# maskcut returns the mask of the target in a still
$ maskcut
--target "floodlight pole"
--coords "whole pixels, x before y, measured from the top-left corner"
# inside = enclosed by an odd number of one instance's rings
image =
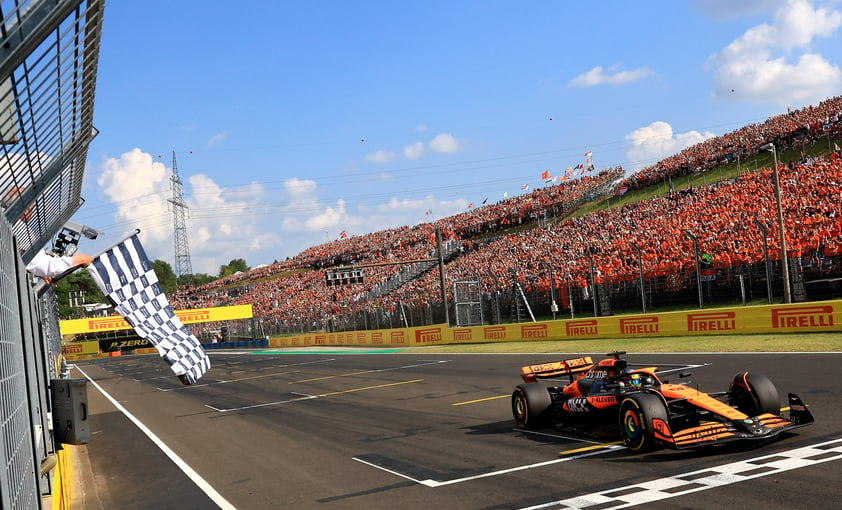
[[[789,268],[787,253],[787,248],[782,207],[777,152],[774,143],[770,142],[760,147],[763,149],[772,152],[774,163],[774,188],[780,238],[781,257],[782,263],[784,291],[784,303],[792,303],[791,294]]]
[[[447,299],[443,256],[441,234],[440,227],[436,227],[435,233],[436,235],[437,250],[438,254],[438,261],[440,276],[440,281],[441,297],[444,309],[445,323],[449,326],[449,309]]]
[[[591,281],[593,288],[593,294],[592,296],[593,304],[594,318],[599,316],[598,310],[597,293],[597,286],[594,275],[594,264],[592,256],[590,252],[590,247],[587,247],[587,251],[585,253],[589,261],[589,269]]]

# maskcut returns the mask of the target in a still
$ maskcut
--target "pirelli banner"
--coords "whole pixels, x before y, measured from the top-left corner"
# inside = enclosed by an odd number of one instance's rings
[[[270,339],[270,346],[274,347],[363,345],[399,347],[453,343],[467,343],[607,338],[764,333],[828,332],[842,331],[842,300],[800,304],[753,306],[639,315],[632,315],[455,328],[450,328],[443,324],[413,328],[333,333],[315,333]]]
[[[252,304],[233,306],[208,308],[181,310],[175,310],[175,315],[185,324],[207,322],[212,322],[253,318]],[[131,329],[129,323],[119,316],[107,316],[81,319],[67,320],[60,321],[60,331],[62,335],[69,335]]]

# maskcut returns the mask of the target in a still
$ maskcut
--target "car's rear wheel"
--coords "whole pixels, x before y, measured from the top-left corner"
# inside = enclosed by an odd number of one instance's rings
[[[668,411],[662,399],[653,393],[640,393],[631,395],[623,400],[620,405],[619,424],[621,435],[626,446],[634,452],[643,452],[655,450],[661,446],[655,435],[655,423],[660,421],[665,427],[668,423]]]
[[[513,392],[511,401],[513,417],[518,428],[525,429],[536,429],[547,425],[549,416],[549,409],[552,403],[552,400],[546,387],[541,384],[535,383],[518,385]]]
[[[730,386],[728,404],[749,416],[756,416],[767,413],[780,414],[780,401],[778,392],[772,381],[762,374],[755,374],[743,372],[735,375]]]

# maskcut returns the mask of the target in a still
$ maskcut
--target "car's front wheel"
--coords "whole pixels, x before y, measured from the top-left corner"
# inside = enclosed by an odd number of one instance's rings
[[[650,393],[638,393],[625,398],[620,404],[619,423],[621,435],[626,446],[634,452],[643,452],[655,450],[661,447],[656,437],[656,427],[659,422],[666,427],[668,423],[668,412],[664,403],[657,395]]]
[[[730,386],[728,403],[746,415],[752,417],[767,413],[780,414],[780,399],[777,389],[769,378],[760,374],[743,372],[735,375]]]

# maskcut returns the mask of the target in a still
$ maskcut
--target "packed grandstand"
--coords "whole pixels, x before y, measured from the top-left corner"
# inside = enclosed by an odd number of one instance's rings
[[[513,288],[546,313],[554,301],[559,312],[588,312],[596,290],[602,292],[600,314],[607,314],[640,304],[640,288],[651,303],[692,303],[696,295],[712,300],[745,300],[747,287],[751,298],[767,298],[767,282],[777,281],[775,291],[780,295],[781,261],[772,168],[743,167],[743,172],[705,187],[674,186],[684,176],[702,174],[736,161],[745,162],[765,152],[760,146],[770,142],[791,161],[780,163],[779,170],[786,239],[796,300],[823,298],[810,289],[833,292],[842,268],[842,153],[836,144],[842,134],[842,96],[799,110],[794,110],[697,144],[626,177],[621,166],[607,169],[435,221],[369,233],[314,246],[291,258],[199,286],[182,286],[172,300],[178,309],[250,303],[267,332],[276,333],[420,325],[443,321],[441,280],[434,264],[423,260],[437,258],[436,230],[443,236],[447,301],[452,304],[454,281],[479,281],[483,302],[497,307],[488,320],[508,322],[510,306],[518,300]],[[585,203],[652,186],[666,190],[651,198],[583,215],[571,214]],[[325,271],[345,267],[364,267],[364,281],[335,286],[325,285]],[[823,151],[807,150],[820,143]]]

